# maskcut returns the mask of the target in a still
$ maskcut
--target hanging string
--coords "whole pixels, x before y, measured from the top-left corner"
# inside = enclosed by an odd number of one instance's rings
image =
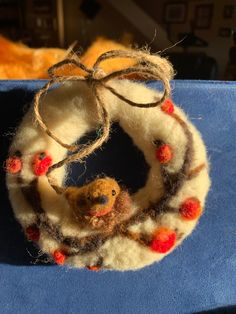
[[[51,174],[54,170],[72,162],[79,161],[91,154],[97,149],[109,138],[110,128],[110,119],[102,94],[103,89],[109,90],[113,94],[121,100],[131,106],[141,108],[151,108],[159,106],[165,99],[169,97],[171,92],[170,81],[173,76],[173,69],[171,64],[165,59],[155,55],[151,56],[148,52],[138,51],[113,50],[102,54],[97,60],[91,70],[80,62],[74,59],[66,59],[49,68],[48,72],[51,79],[43,88],[39,90],[34,99],[34,110],[35,120],[44,131],[49,136],[60,145],[72,153],[62,160],[48,168],[47,176],[49,183],[59,195],[64,192],[64,188],[57,185]],[[49,127],[45,123],[40,113],[40,105],[42,98],[53,85],[63,83],[69,81],[84,81],[90,87],[96,101],[97,112],[102,125],[100,133],[96,140],[86,145],[73,145],[66,143],[59,139]],[[129,77],[129,75],[136,75],[145,79],[158,80],[162,81],[164,90],[162,95],[152,103],[138,103],[134,102],[122,95],[115,89],[108,84],[109,81],[119,78]],[[134,59],[135,65],[131,67],[105,74],[99,65],[105,61],[114,58],[127,58]],[[82,70],[87,74],[84,76],[80,75],[64,76],[57,75],[57,71],[67,65],[72,65]]]

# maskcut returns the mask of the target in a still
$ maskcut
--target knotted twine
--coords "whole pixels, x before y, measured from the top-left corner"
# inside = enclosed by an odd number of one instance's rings
[[[92,68],[88,68],[78,60],[72,59],[66,59],[49,68],[48,73],[51,79],[36,93],[34,100],[34,111],[35,119],[44,132],[60,145],[72,153],[62,160],[50,166],[46,174],[50,185],[58,194],[62,194],[66,189],[57,185],[51,175],[52,171],[69,163],[77,161],[81,162],[83,158],[87,157],[102,145],[109,137],[111,121],[104,101],[101,96],[102,89],[108,90],[113,94],[126,103],[131,106],[141,108],[151,108],[159,106],[165,99],[169,97],[171,92],[170,81],[173,76],[173,69],[171,64],[165,59],[157,55],[152,55],[147,52],[139,51],[112,50],[104,53],[98,57]],[[62,142],[45,123],[40,113],[40,103],[42,98],[53,85],[63,83],[69,81],[85,81],[91,89],[96,101],[96,108],[102,125],[100,134],[96,140],[85,145],[72,145]],[[107,84],[110,80],[118,78],[123,78],[130,75],[136,75],[142,79],[161,80],[163,85],[164,90],[160,98],[151,103],[137,103],[130,100],[113,88]],[[105,74],[99,66],[103,61],[114,58],[129,58],[134,60],[135,64],[131,67]],[[61,75],[57,75],[55,71],[67,65],[71,65],[83,70],[86,74],[85,76],[79,75],[67,76]]]

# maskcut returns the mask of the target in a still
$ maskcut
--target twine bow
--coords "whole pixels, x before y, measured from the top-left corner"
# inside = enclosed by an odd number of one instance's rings
[[[165,59],[157,55],[151,55],[147,52],[137,51],[113,50],[105,53],[100,56],[95,63],[92,68],[88,68],[79,61],[72,59],[66,59],[49,68],[48,72],[50,79],[47,84],[36,93],[34,101],[34,111],[35,119],[38,124],[48,135],[60,145],[73,153],[62,160],[54,164],[48,169],[47,176],[49,183],[54,189],[59,194],[63,193],[64,189],[56,184],[50,174],[54,170],[66,164],[76,161],[80,161],[98,148],[109,138],[110,128],[110,118],[104,102],[101,96],[101,89],[106,89],[130,106],[141,108],[149,108],[156,107],[162,103],[165,99],[169,97],[171,91],[170,84],[170,80],[173,75],[173,69],[171,64]],[[52,85],[65,82],[68,81],[86,81],[92,91],[96,100],[97,111],[102,123],[100,135],[96,140],[86,145],[71,145],[63,142],[55,135],[45,123],[40,113],[39,107],[42,97]],[[137,103],[130,100],[113,88],[107,84],[110,80],[129,76],[130,75],[138,75],[145,79],[160,80],[162,81],[164,89],[162,96],[153,103]],[[107,74],[99,67],[103,61],[115,58],[129,58],[137,61],[133,66]],[[79,68],[85,72],[85,76],[80,75],[68,76],[60,76],[56,74],[57,70],[64,67],[66,65],[72,65]]]

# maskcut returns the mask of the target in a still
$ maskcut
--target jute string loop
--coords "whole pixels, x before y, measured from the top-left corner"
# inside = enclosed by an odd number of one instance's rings
[[[149,53],[141,51],[134,51],[114,50],[102,54],[97,60],[91,69],[82,64],[81,62],[74,59],[66,59],[49,68],[48,73],[51,79],[36,93],[34,100],[34,111],[35,119],[44,132],[60,145],[72,153],[62,160],[54,164],[48,169],[47,176],[49,183],[57,193],[61,194],[65,189],[57,185],[51,176],[51,172],[56,169],[72,162],[79,161],[91,154],[105,142],[109,138],[110,128],[110,120],[106,105],[102,96],[102,90],[105,89],[109,91],[121,100],[131,106],[141,108],[150,108],[159,106],[165,99],[169,97],[171,92],[170,81],[173,75],[173,70],[172,66],[167,60],[155,55],[150,55]],[[69,81],[85,81],[91,89],[96,101],[98,115],[102,125],[100,134],[96,140],[85,145],[73,145],[66,143],[59,139],[49,127],[45,123],[40,113],[40,105],[42,98],[53,85],[63,83]],[[135,75],[141,77],[142,79],[161,80],[163,84],[164,91],[161,97],[152,103],[137,103],[128,99],[108,84],[109,80],[123,78],[130,75]],[[114,58],[127,58],[135,61],[133,66],[107,74],[100,68],[100,64],[106,60]],[[80,69],[86,73],[86,76],[79,75],[67,76],[61,75],[57,75],[56,71],[61,69],[66,65],[71,65]]]

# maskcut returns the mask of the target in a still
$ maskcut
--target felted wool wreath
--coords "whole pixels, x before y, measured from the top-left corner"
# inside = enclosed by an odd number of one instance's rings
[[[36,94],[34,103],[24,118],[13,140],[6,163],[7,181],[11,203],[16,217],[21,224],[28,239],[33,241],[59,265],[65,264],[79,268],[86,267],[92,270],[135,270],[159,261],[179,245],[194,229],[203,210],[210,183],[206,150],[200,134],[188,120],[183,111],[174,104],[170,97],[170,80],[173,75],[173,68],[166,59],[141,51],[110,51],[100,56],[92,68],[88,68],[76,60],[65,60],[49,69],[51,80]],[[108,139],[111,122],[118,122],[122,129],[130,136],[134,143],[143,153],[149,168],[146,184],[132,195],[115,178],[100,176],[82,186],[65,186],[65,180],[70,174],[67,166],[72,162],[82,162]],[[132,58],[135,62],[135,66],[107,74],[100,69],[100,63],[107,59],[118,58]],[[164,93],[149,88],[142,82],[133,82],[126,79],[130,74],[147,79],[162,80]],[[84,70],[88,75],[65,77],[57,76],[57,70],[69,63]],[[87,144],[80,144],[79,139],[92,130],[99,130],[96,140]]]

